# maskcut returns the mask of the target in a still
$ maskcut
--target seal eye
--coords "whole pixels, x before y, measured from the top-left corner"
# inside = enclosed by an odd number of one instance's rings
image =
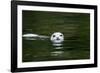
[[[55,37],[55,35],[52,36]]]
[[[61,34],[60,36],[62,36]]]

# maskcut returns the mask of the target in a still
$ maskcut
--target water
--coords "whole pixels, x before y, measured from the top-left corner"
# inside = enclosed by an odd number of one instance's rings
[[[23,20],[23,34],[31,33],[34,34],[45,35],[50,37],[54,32],[60,32],[64,34],[64,42],[63,42],[59,44],[55,44],[50,41],[50,38],[45,39],[37,38],[26,38],[28,39],[23,38],[22,43],[22,61],[24,62],[28,62],[47,61],[64,60],[74,60],[85,59],[89,59],[90,57],[90,15],[87,13],[74,13],[52,12],[34,11],[23,11],[23,16],[22,14]]]
[[[81,44],[80,47],[76,45],[79,45],[79,43],[76,43],[74,39],[74,41],[65,40],[62,44],[61,42],[62,45],[54,45],[49,39],[41,40],[42,39],[31,40],[23,39],[23,45],[24,43],[23,49],[24,47],[23,52],[24,50],[23,55],[23,60],[24,62],[35,61],[43,61],[58,60],[70,60],[81,59],[85,59],[89,58],[89,50],[87,46],[87,48],[82,46]]]

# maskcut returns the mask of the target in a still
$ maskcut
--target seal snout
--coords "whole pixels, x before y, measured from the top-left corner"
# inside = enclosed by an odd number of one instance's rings
[[[58,36],[56,40],[60,40]]]

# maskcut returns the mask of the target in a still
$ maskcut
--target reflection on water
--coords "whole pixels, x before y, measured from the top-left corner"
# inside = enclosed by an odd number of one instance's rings
[[[56,44],[55,42],[55,44],[50,41],[50,39],[46,39],[34,38],[30,38],[26,39],[28,38],[23,38],[23,45],[24,43],[23,49],[24,47],[23,52],[23,60],[24,62],[33,61],[45,61],[50,60],[48,61],[53,60],[65,60],[76,59],[80,59],[89,58],[88,54],[89,55],[87,48],[84,48],[82,45],[81,48],[76,46],[75,47],[76,43],[74,41],[70,42],[72,41],[69,42],[68,40],[66,40],[62,43]]]
[[[28,37],[23,39],[27,40],[36,40],[36,38],[30,38],[29,39]]]
[[[65,52],[63,51],[53,51],[55,52],[51,52],[51,56],[60,56]]]
[[[51,44],[54,46],[58,46],[58,47],[63,45],[63,43],[55,43]]]
[[[63,49],[63,47],[59,46],[57,46],[53,49]]]

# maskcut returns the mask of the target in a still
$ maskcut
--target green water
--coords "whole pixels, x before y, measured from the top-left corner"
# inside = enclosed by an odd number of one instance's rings
[[[59,47],[53,46],[53,45],[49,38],[48,39],[40,40],[42,39],[31,40],[27,40],[23,38],[22,43],[23,44],[22,51],[22,58],[23,62],[38,61],[44,61],[61,60],[70,60],[89,59],[90,57],[90,15],[86,13],[70,13],[56,12],[52,12],[34,11],[23,11],[23,34],[27,33],[31,33],[36,34],[50,36],[55,32],[60,32],[64,34],[64,43],[63,41],[62,46],[57,46]],[[55,52],[61,52],[59,53],[53,53]],[[57,49],[57,48],[61,48],[62,49]]]

